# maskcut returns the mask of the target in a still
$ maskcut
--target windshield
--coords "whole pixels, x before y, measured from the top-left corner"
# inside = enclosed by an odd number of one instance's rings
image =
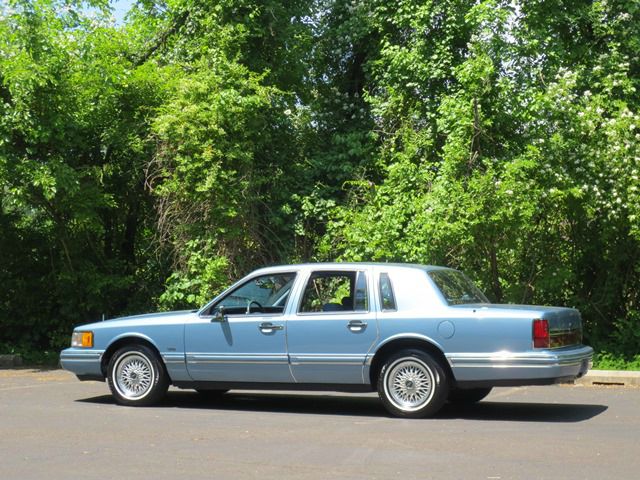
[[[442,294],[449,305],[471,304],[478,303],[490,303],[486,297],[462,272],[454,270],[436,270],[428,272],[428,274],[434,282]]]

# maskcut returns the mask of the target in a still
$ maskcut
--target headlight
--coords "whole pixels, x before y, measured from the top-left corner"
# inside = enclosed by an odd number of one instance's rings
[[[89,331],[74,331],[72,335],[71,344],[72,348],[73,347],[93,348],[93,332]]]

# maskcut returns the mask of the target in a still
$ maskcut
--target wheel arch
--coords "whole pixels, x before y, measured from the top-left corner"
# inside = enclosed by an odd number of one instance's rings
[[[372,389],[376,391],[379,373],[386,359],[398,351],[408,349],[418,349],[430,354],[439,362],[452,383],[455,384],[455,377],[441,347],[430,339],[420,336],[413,336],[411,337],[401,337],[391,339],[378,347],[371,361],[371,365],[369,371],[369,378]]]
[[[101,359],[101,371],[105,378],[108,376],[108,366],[111,359],[115,352],[121,348],[128,345],[142,345],[151,349],[156,355],[164,369],[165,373],[168,377],[168,372],[163,358],[157,346],[147,337],[136,334],[125,334],[114,339],[104,352]]]

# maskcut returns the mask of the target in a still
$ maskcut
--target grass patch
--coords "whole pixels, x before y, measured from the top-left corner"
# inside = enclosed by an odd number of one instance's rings
[[[627,371],[640,370],[640,354],[631,357],[619,354],[608,352],[599,352],[594,355],[593,364],[593,369],[604,370],[616,370]]]
[[[14,346],[7,344],[0,344],[0,354],[21,355],[23,366],[39,366],[54,367],[58,365],[59,361],[59,350],[38,350],[26,347]]]

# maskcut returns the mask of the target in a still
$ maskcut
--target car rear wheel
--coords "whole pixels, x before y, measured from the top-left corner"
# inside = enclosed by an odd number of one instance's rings
[[[120,405],[139,406],[150,405],[159,401],[165,395],[169,385],[168,378],[163,365],[155,353],[149,348],[143,345],[128,345],[116,351],[109,361],[108,372],[108,384],[113,396]]]
[[[395,353],[386,360],[379,374],[377,387],[379,395],[385,408],[393,415],[408,418],[421,418],[435,414],[446,401],[449,388],[449,383],[445,372],[440,363],[429,354],[421,350],[409,349]]]
[[[448,401],[455,404],[471,404],[476,403],[482,400],[493,390],[490,386],[486,388],[460,389],[452,389],[449,394]]]

